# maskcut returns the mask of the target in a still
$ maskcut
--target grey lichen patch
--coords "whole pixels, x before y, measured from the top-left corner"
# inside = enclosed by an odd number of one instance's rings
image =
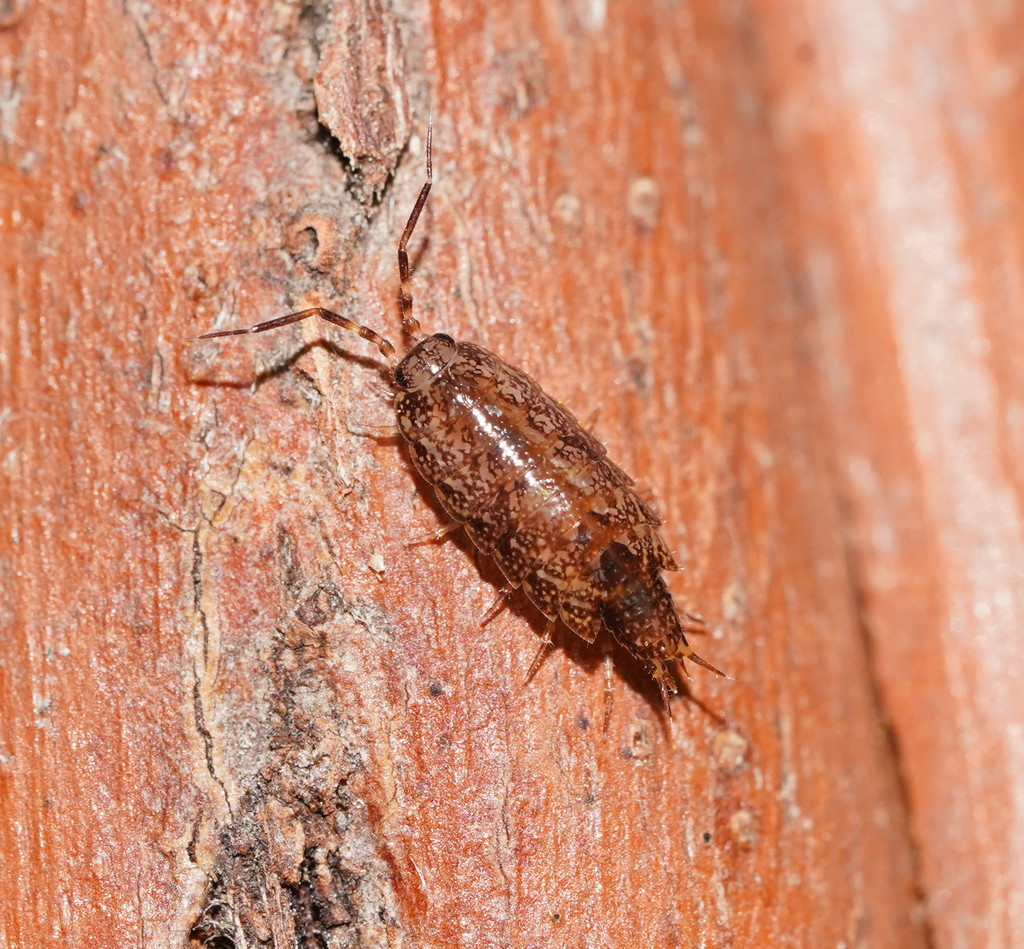
[[[234,949],[245,945],[244,936],[239,925],[237,917],[231,905],[220,899],[212,899],[204,906],[189,935],[191,946],[206,949]]]
[[[623,758],[643,762],[650,758],[653,753],[653,745],[650,733],[644,725],[635,722],[630,728],[626,743],[620,748],[620,753]]]
[[[208,871],[210,882],[201,904],[205,907],[191,925],[191,946],[257,947],[272,946],[390,947],[402,942],[402,928],[389,865],[370,815],[370,808],[355,789],[368,765],[358,733],[329,684],[331,657],[328,631],[300,620],[281,627],[265,659],[270,692],[263,715],[267,717],[267,748],[254,759],[255,771],[234,783],[246,786],[229,822],[217,830],[217,852]],[[319,616],[345,604],[341,592],[320,586],[306,605]]]
[[[395,944],[401,931],[389,867],[384,860],[364,806],[341,784],[324,794],[310,793],[286,803],[272,797],[270,783],[261,782],[243,800],[238,819],[222,832],[220,852],[202,913],[194,922],[190,935],[192,946],[278,946],[387,947]]]
[[[755,814],[749,808],[739,808],[730,815],[729,822],[730,836],[734,843],[744,850],[752,850],[758,845],[760,838],[760,832],[759,823]]]
[[[331,621],[344,606],[344,600],[342,592],[336,584],[327,581],[317,586],[312,592],[305,596],[296,608],[296,616],[304,623],[311,628],[322,626]]]
[[[639,230],[644,233],[653,232],[657,226],[661,207],[661,190],[656,180],[647,176],[641,176],[633,179],[630,183],[628,193],[628,208],[630,217]]]
[[[740,770],[746,762],[749,744],[746,738],[734,730],[726,728],[718,732],[713,739],[713,752],[715,763],[720,770],[727,774],[733,774]]]

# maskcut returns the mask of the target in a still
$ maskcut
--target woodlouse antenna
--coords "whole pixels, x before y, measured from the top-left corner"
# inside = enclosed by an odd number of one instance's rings
[[[398,363],[393,344],[374,330],[354,322],[326,308],[317,306],[288,314],[247,328],[210,332],[193,338],[198,339],[208,339],[262,332],[271,330],[312,317],[319,317],[358,335],[375,344],[393,371]],[[421,333],[420,325],[413,315],[413,302],[411,286],[411,272],[407,247],[432,185],[432,119],[428,124],[426,146],[426,180],[419,194],[398,245],[398,260],[401,285],[401,314],[404,329],[412,342],[416,341]]]
[[[319,317],[358,335],[375,344],[391,368],[395,368],[398,362],[393,344],[374,330],[354,322],[334,312],[321,307],[312,307],[267,321],[248,328],[219,331],[203,334],[194,338],[201,339],[216,338],[262,332],[274,329],[312,317]]]
[[[422,187],[398,245],[398,260],[401,289],[400,301],[403,326],[411,341],[415,342],[421,333],[420,325],[413,315],[413,303],[410,267],[407,246],[432,186],[432,118],[428,123],[426,145],[426,181]]]

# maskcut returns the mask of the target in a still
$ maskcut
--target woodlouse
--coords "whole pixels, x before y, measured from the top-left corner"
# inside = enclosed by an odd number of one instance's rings
[[[400,361],[391,342],[375,331],[322,307],[307,308],[248,328],[207,333],[200,340],[267,331],[317,316],[373,342],[389,365],[398,426],[409,445],[416,468],[433,487],[453,523],[437,531],[437,537],[463,526],[477,547],[494,558],[509,584],[502,595],[520,587],[549,621],[534,669],[543,655],[557,619],[589,643],[604,629],[649,669],[665,701],[676,690],[670,667],[685,675],[682,660],[686,658],[720,675],[724,674],[694,653],[684,634],[707,628],[699,617],[676,609],[661,572],[679,569],[659,530],[660,518],[636,493],[633,480],[606,457],[606,449],[528,376],[481,347],[440,333],[423,338],[413,311],[408,244],[432,185],[431,134],[428,128],[425,180],[398,244],[402,323],[412,347]]]

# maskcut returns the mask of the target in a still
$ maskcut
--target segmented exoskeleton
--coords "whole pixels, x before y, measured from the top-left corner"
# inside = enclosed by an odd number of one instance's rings
[[[317,306],[243,329],[206,333],[204,339],[266,331],[317,315],[374,343],[391,368],[397,426],[408,442],[416,468],[434,488],[443,507],[483,553],[493,556],[512,590],[520,587],[549,621],[545,643],[557,619],[590,643],[605,629],[648,667],[666,701],[675,688],[670,668],[688,659],[721,674],[693,652],[683,631],[704,629],[700,618],[676,611],[661,571],[678,569],[659,531],[660,519],[636,493],[632,479],[607,458],[604,446],[581,427],[574,416],[545,393],[529,376],[477,345],[439,333],[422,339],[418,321],[414,319],[407,245],[432,185],[430,131],[427,135],[427,177],[398,245],[403,327],[413,346],[400,362],[391,343],[377,332]]]

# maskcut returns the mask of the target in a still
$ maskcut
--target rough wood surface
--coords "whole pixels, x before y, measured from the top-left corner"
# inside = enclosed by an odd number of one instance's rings
[[[734,945],[965,947],[1022,943],[1022,490],[1021,167],[1020,12],[927,2],[895,11],[880,3],[383,3],[38,4],[0,4],[0,579],[0,945],[567,947]],[[386,389],[372,346],[312,323],[266,336],[188,344],[187,337],[323,302],[399,341],[394,244],[423,177],[421,133],[433,112],[436,185],[415,242],[417,313],[426,327],[477,341],[524,368],[586,420],[657,501],[685,568],[673,590],[716,628],[697,650],[736,677],[728,682],[698,672],[669,723],[648,677],[618,653],[612,726],[603,734],[601,654],[566,635],[530,684],[523,683],[542,623],[522,602],[481,627],[501,578],[464,540],[410,548],[441,516],[389,425]]]

